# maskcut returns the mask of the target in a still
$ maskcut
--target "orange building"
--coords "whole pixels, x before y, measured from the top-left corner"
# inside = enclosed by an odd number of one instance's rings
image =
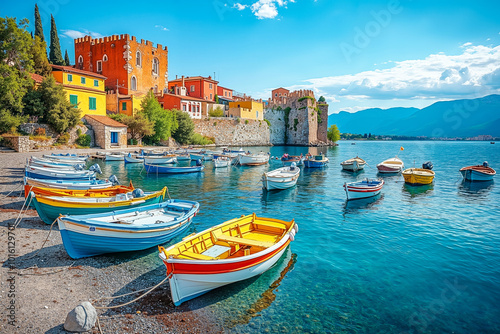
[[[284,88],[280,87],[280,88],[275,89],[272,91],[272,95],[271,100],[273,100],[273,102],[282,103],[286,103],[286,99],[289,97],[290,91]]]
[[[189,96],[182,95],[178,95],[167,93],[160,93],[156,96],[162,108],[171,110],[174,109],[181,110],[188,113],[191,118],[198,119],[202,119],[202,112],[204,108],[205,100]]]
[[[114,96],[108,92],[107,97],[110,101],[107,105],[107,110],[121,112],[126,107],[125,113],[132,114],[134,109],[139,108],[135,101],[143,97],[151,89],[156,92],[164,91],[168,86],[168,49],[159,44],[154,46],[152,42],[143,40],[138,41],[136,37],[123,34],[100,38],[86,37],[75,39],[75,67],[103,75],[107,77],[105,84],[107,89],[119,93]]]
[[[182,95],[184,89],[181,87],[185,87],[185,95],[209,101],[215,101],[215,96],[218,91],[218,82],[212,79],[211,76],[207,77],[198,76],[192,77],[186,77],[182,76],[182,78],[171,80],[168,84],[169,92],[178,95]]]

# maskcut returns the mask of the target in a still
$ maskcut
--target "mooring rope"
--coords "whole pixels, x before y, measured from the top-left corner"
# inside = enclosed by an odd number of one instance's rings
[[[57,221],[59,217],[52,222],[52,223],[50,227],[49,233],[48,233],[47,237],[40,248],[31,256],[26,259],[30,259],[37,255],[43,248],[46,242],[47,242],[50,235],[53,227],[54,225]]]
[[[10,194],[18,189],[19,189],[19,187],[23,185],[23,182],[21,182],[16,186],[6,195],[2,195],[2,198],[6,198],[9,197]]]

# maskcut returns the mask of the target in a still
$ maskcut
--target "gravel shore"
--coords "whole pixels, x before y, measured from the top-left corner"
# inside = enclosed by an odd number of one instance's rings
[[[44,247],[37,253],[49,234],[50,226],[42,222],[35,210],[27,210],[17,228],[9,230],[9,225],[14,224],[25,199],[20,193],[24,166],[27,158],[31,156],[42,156],[45,152],[34,153],[0,153],[0,252],[2,260],[1,273],[1,312],[0,333],[66,333],[63,326],[67,313],[82,301],[94,301],[100,298],[121,295],[156,285],[165,278],[165,267],[155,255],[158,250],[152,249],[127,256],[104,256],[75,260],[71,259],[66,253],[56,223]],[[168,283],[163,285],[144,298],[125,307],[98,311],[102,333],[219,333],[224,331],[204,308],[190,307],[184,303],[181,307],[174,307],[170,295]],[[131,300],[141,294],[138,293],[112,300],[105,300],[98,305],[107,306],[117,305]],[[58,150],[57,153],[96,153],[92,150]],[[96,325],[91,332],[100,333]]]

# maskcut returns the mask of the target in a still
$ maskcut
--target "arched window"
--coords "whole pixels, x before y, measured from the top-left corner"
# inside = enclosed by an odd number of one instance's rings
[[[154,75],[158,75],[159,71],[159,60],[156,58],[154,58],[153,61],[152,71]]]
[[[131,90],[136,91],[137,89],[137,80],[135,76],[132,76],[131,79]]]
[[[81,70],[83,67],[83,57],[81,54],[78,58],[78,66]]]
[[[108,56],[105,54],[104,53],[102,61],[103,60],[105,62],[109,61],[108,60]]]
[[[136,66],[137,66],[141,67],[142,61],[141,55],[140,51],[137,51],[136,54]]]

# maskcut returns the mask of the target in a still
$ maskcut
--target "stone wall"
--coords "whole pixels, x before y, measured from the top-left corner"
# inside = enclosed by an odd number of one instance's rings
[[[268,120],[271,124],[270,129],[270,140],[273,145],[285,145],[285,136],[286,132],[285,125],[285,112],[281,109],[264,109],[264,119]]]
[[[215,138],[215,145],[248,146],[266,146],[271,145],[269,126],[265,121],[220,118],[206,118],[201,120],[193,119],[195,126],[195,132],[205,136]]]
[[[3,135],[5,144],[9,147],[13,149],[18,152],[29,152],[30,150],[30,141],[28,136],[13,136]]]
[[[58,135],[50,126],[46,124],[32,123],[24,123],[19,126],[20,131],[22,131],[31,135],[34,135],[36,129],[41,128],[45,129],[45,135],[51,137],[57,137]]]

